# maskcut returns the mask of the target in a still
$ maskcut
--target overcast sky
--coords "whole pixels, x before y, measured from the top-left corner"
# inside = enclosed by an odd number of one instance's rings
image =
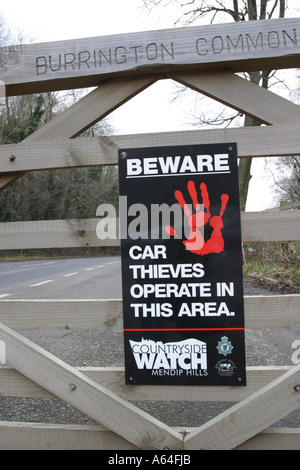
[[[0,6],[0,11],[8,26],[15,33],[20,32],[27,42],[43,42],[144,31],[168,28],[172,28],[179,15],[179,7],[170,7],[153,11],[148,15],[142,7],[142,0],[52,0],[46,3],[39,0],[9,0]],[[170,103],[175,91],[175,86],[168,80],[159,82],[121,107],[111,115],[111,123],[118,134],[171,131],[193,129],[191,115],[195,113],[195,95],[190,95],[189,101]],[[246,210],[261,210],[274,206],[272,199],[264,190],[267,181],[261,175],[262,159],[257,159],[253,173],[251,196]],[[289,0],[289,5],[299,10],[299,0]],[[292,17],[300,14],[292,12]]]
[[[158,10],[154,10],[151,14],[147,14],[143,6],[142,0],[59,0],[52,0],[46,3],[38,0],[8,0],[0,9],[10,25],[21,30],[33,38],[34,42],[59,40],[108,35],[173,27],[177,15],[176,8]]]
[[[70,39],[106,35],[165,28],[172,28],[182,11],[179,6],[180,2],[173,2],[168,8],[156,8],[148,15],[144,9],[142,0],[54,0],[43,2],[39,0],[6,0],[0,10],[11,25],[28,34],[35,42]],[[285,16],[300,16],[300,9],[299,0],[287,0],[289,8]]]

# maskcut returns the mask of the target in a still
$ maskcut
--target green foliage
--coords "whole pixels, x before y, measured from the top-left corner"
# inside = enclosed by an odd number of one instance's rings
[[[118,204],[118,174],[115,167],[92,167],[88,168],[53,170],[28,173],[0,193],[0,222],[35,220],[82,218],[95,217],[98,205],[104,202]],[[55,96],[48,94],[35,95],[12,98],[8,98],[5,109],[0,115],[1,144],[19,143],[39,128],[48,117],[52,117],[58,101]],[[107,122],[101,122],[83,135],[99,135],[104,132],[112,132]],[[60,104],[60,109],[64,108]]]
[[[7,118],[3,125],[1,134],[2,136],[2,144],[16,143],[20,142],[34,132],[39,126],[43,116],[45,112],[44,103],[44,99],[42,95],[38,95],[32,109],[28,110],[27,115],[23,117],[17,114],[14,109],[10,110],[10,105],[11,104],[7,103]],[[21,107],[24,102],[24,98],[20,100]]]
[[[244,251],[244,275],[267,279],[272,282],[279,282],[298,287],[300,286],[300,242],[262,242],[260,243],[244,243],[243,247]]]

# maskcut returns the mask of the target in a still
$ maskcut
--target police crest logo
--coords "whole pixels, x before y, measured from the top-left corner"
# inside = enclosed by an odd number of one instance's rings
[[[218,348],[219,353],[225,356],[226,356],[229,354],[231,354],[233,347],[231,343],[232,342],[227,339],[229,338],[225,336],[224,335],[218,343],[217,350]]]

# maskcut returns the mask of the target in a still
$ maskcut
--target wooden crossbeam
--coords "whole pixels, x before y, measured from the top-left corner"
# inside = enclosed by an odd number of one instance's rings
[[[124,34],[118,35],[6,47],[0,49],[1,67],[1,78],[5,82],[7,95],[33,93],[83,87],[97,86],[103,78],[122,76],[127,74],[162,73],[186,69],[205,69],[221,67],[236,71],[267,70],[282,68],[298,67],[300,50],[299,42],[300,18],[227,23]]]
[[[97,225],[101,219],[98,218],[91,218],[87,219],[49,220],[20,222],[6,222],[0,223],[0,250],[25,249],[53,248],[107,246],[119,246],[120,242],[119,238],[113,239],[99,239],[97,235]],[[292,211],[274,211],[252,212],[243,212],[241,215],[242,238],[244,242],[277,241],[299,241],[300,235],[300,210],[294,210]],[[110,222],[118,230],[119,224],[118,220],[111,219]],[[110,221],[106,218],[106,222]]]
[[[286,99],[258,85],[231,72],[218,70],[205,73],[186,72],[178,74],[169,74],[171,78],[226,105],[258,120],[266,124],[286,126],[289,123],[293,125],[300,123],[300,107]]]
[[[99,425],[82,425],[35,423],[21,423],[17,422],[0,421],[0,446],[1,450],[95,450],[103,449],[113,451],[124,450],[138,451],[137,447],[131,444],[115,434]],[[239,446],[237,450],[299,450],[300,444],[300,428],[285,428],[271,427]],[[192,432],[191,427],[183,432]]]
[[[238,446],[235,450],[293,450],[297,451],[300,447],[300,428],[288,428],[272,427],[266,429],[257,435],[248,440],[244,443]]]
[[[247,386],[240,387],[224,386],[178,386],[163,385],[158,387],[154,385],[144,385],[132,386],[125,385],[125,371],[124,367],[87,367],[75,368],[80,372],[125,399],[132,401],[160,401],[165,394],[170,402],[177,401],[198,402],[201,395],[201,402],[209,401],[212,402],[236,402],[247,397],[291,369],[291,366],[266,366],[264,367],[247,367],[246,371],[247,377]],[[1,396],[21,397],[54,397],[51,393],[23,375],[14,369],[7,366],[0,366],[0,392]]]
[[[68,330],[72,329],[79,330],[95,329],[100,330],[122,330],[123,326],[122,313],[122,301],[118,299],[104,299],[54,300],[29,300],[25,299],[19,300],[8,299],[0,301],[0,321],[15,329],[57,329]],[[246,328],[254,329],[265,328],[300,328],[299,305],[300,295],[296,294],[288,294],[290,295],[244,296],[245,312],[245,322]]]
[[[26,173],[18,172],[11,174],[11,172],[10,172],[6,174],[0,173],[0,191],[4,190],[5,188],[9,186],[15,181],[25,174]]]
[[[114,138],[99,140],[86,140],[85,147],[83,142],[69,143],[59,143],[58,139],[76,137],[86,129],[103,118],[126,101],[150,85],[156,80],[152,77],[144,77],[137,79],[111,80],[99,87],[63,113],[57,116],[26,139],[21,144],[6,146],[1,150],[3,164],[0,173],[0,188],[4,189],[27,171],[42,169],[87,166],[101,164],[111,164],[116,161],[117,146],[114,142]],[[277,132],[263,129],[256,130],[252,133],[247,130],[230,130],[225,134],[224,130],[219,132],[220,141],[230,137],[241,144],[241,154],[246,156],[243,152],[243,146],[247,137],[256,143],[261,141],[258,137],[258,132],[263,140],[262,148],[257,148],[256,144],[250,152],[253,156],[271,154],[279,155],[282,148],[282,155],[298,153],[298,139],[297,124],[300,120],[300,107],[228,71],[172,74],[172,78],[188,86],[266,123],[274,125],[282,124],[285,128]],[[201,131],[202,135],[198,132],[197,140],[201,140],[218,137],[217,131]],[[161,134],[166,146],[172,134]],[[142,145],[146,138],[141,135],[141,143],[136,145]],[[40,143],[32,147],[26,145],[31,143]],[[291,130],[287,126],[288,122],[292,125]],[[192,134],[185,133],[188,139]],[[248,141],[246,147],[252,148]],[[288,141],[289,145],[282,145]],[[15,157],[12,161],[10,155]],[[267,145],[271,142],[270,149]],[[123,137],[123,143],[127,139]]]
[[[299,408],[300,400],[299,393],[294,388],[300,381],[300,364],[248,397],[190,433],[186,437],[184,443],[184,449],[189,450],[230,450],[235,448],[282,418]]]
[[[245,212],[244,211],[241,215],[242,237],[244,242],[273,241],[299,241],[300,235],[300,213],[299,209],[294,211],[283,211],[278,214],[278,211]],[[282,216],[283,212],[286,216]]]
[[[115,163],[118,144],[118,138],[114,137],[100,140],[86,140],[85,147],[83,142],[69,143],[59,143],[58,139],[69,139],[77,136],[96,122],[100,120],[126,101],[157,80],[152,77],[142,77],[138,79],[116,79],[106,82],[63,113],[57,116],[18,145],[5,146],[1,149],[2,163],[0,174],[0,189],[4,189],[27,171],[42,169],[111,164]],[[198,132],[197,140],[212,139],[219,137],[221,141],[239,141],[238,151],[244,156],[298,154],[298,136],[297,130],[300,119],[300,107],[228,71],[172,74],[172,78],[188,86],[247,114],[265,123],[276,125],[282,124],[285,129],[275,130],[263,129],[247,130],[243,129],[222,131],[204,131]],[[172,133],[162,133],[159,138],[164,140],[164,145],[168,145],[168,139],[173,138]],[[144,145],[143,141],[152,139],[141,135],[139,145]],[[123,136],[119,140],[119,143],[131,140]],[[252,150],[245,153],[243,145]],[[26,145],[31,143],[40,143],[32,147]],[[185,133],[188,140],[192,133]],[[260,149],[256,144],[263,141]],[[15,156],[14,160],[9,159],[11,155]],[[252,139],[250,144],[245,138]],[[158,145],[158,139],[154,145]]]
[[[180,433],[172,429],[97,383],[80,372],[20,335],[0,322],[0,339],[5,342],[7,363],[20,372],[55,395],[73,406],[141,449],[182,449],[182,437]]]
[[[215,143],[237,143],[238,153],[238,158],[257,157],[271,157],[296,155],[300,153],[300,136],[298,124],[289,126],[281,126],[245,127],[239,128],[199,130],[176,132],[169,132],[142,134],[105,136],[88,138],[44,140],[40,142],[27,142],[16,144],[0,145],[1,176],[9,179],[13,174],[28,171],[35,171],[76,167],[108,165],[118,165],[118,149],[123,148],[150,147],[176,145],[193,145]],[[11,155],[15,156],[14,160],[10,160]]]
[[[0,450],[7,450],[79,450],[112,450],[110,451],[124,450],[139,451],[138,447],[132,444],[121,437],[100,425],[67,425],[55,424],[18,422],[0,421]]]
[[[55,395],[69,403],[141,449],[174,449],[197,450],[201,449],[212,450],[226,450],[235,448],[299,407],[299,393],[296,388],[300,381],[300,365],[296,366],[213,419],[182,437],[180,433],[148,415],[78,371],[53,356],[1,323],[0,328],[0,339],[5,342],[7,362],[20,372]]]
[[[295,390],[300,381],[300,365],[294,367],[215,418],[189,433],[183,439],[180,433],[148,415],[104,387],[50,354],[1,323],[0,328],[0,340],[5,342],[7,363],[29,378],[55,395],[69,403],[139,448],[144,449],[175,449],[196,450],[202,449],[213,450],[223,450],[235,448],[299,407],[299,392]]]
[[[35,142],[45,140],[64,138],[75,138],[87,129],[105,117],[119,107],[154,83],[160,77],[146,76],[135,78],[128,78],[107,80],[94,90],[89,93],[73,105],[60,114],[55,116],[47,123],[32,134],[26,140],[26,142]]]
[[[85,130],[108,115],[117,108],[155,82],[157,78],[149,77],[140,77],[136,79],[129,78],[120,80],[116,79],[106,82],[85,96],[83,98],[47,123],[32,134],[23,141],[22,145],[31,142],[40,142],[45,139],[74,138],[81,134]],[[0,190],[5,188],[10,184],[25,173],[14,174],[10,179],[4,179],[0,171]]]
[[[86,450],[110,450],[114,451],[119,450],[133,450],[137,452],[138,448],[119,436],[100,425],[89,426],[87,425],[68,425],[37,423],[19,423],[4,421],[0,421],[0,450]]]

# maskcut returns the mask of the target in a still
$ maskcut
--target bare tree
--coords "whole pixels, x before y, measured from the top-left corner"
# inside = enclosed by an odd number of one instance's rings
[[[293,204],[300,203],[300,156],[288,156],[290,157],[281,158],[276,161],[273,165],[274,169],[269,168],[269,172],[271,172],[274,180],[275,188],[275,194],[277,194],[279,201],[289,204]]]
[[[118,174],[115,167],[105,168],[98,167],[94,168],[84,168],[28,172],[0,193],[0,221],[10,221],[94,217],[99,204],[103,202],[116,202],[118,191]],[[18,143],[34,132],[38,128],[81,98],[88,90],[83,89],[74,91],[56,92],[49,92],[38,95],[37,94],[7,97],[5,105],[0,105],[0,144]],[[85,132],[82,136],[98,136],[114,132],[108,119],[104,119]],[[0,45],[14,44],[16,40],[9,30],[0,14]]]
[[[287,7],[287,0],[181,0],[180,2],[173,0],[142,0],[145,7],[150,10],[155,7],[162,6],[170,8],[176,4],[176,6],[180,5],[182,12],[174,24],[184,26],[198,23],[205,18],[212,23],[225,21],[228,17],[235,22],[244,21],[253,21],[269,19],[276,17],[284,18]],[[242,210],[245,210],[249,185],[251,177],[251,168],[252,158],[240,159],[239,168],[240,202]],[[269,88],[270,79],[273,75],[274,71],[267,70],[249,73],[247,78],[253,82],[265,88]],[[244,116],[244,126],[259,126],[261,123],[248,116]],[[216,122],[221,122],[226,123],[231,122],[236,115],[229,116],[223,120],[219,118]],[[201,122],[207,122],[206,118]],[[210,123],[214,122],[211,119]]]
[[[272,159],[272,165],[268,165],[267,168],[273,179],[274,184],[278,202],[285,203],[289,206],[296,208],[300,208],[300,159],[299,155],[293,155],[286,157],[281,157],[276,159]],[[300,102],[300,88],[299,85],[293,94],[293,101],[299,104]],[[298,82],[300,85],[300,69],[297,70]]]

